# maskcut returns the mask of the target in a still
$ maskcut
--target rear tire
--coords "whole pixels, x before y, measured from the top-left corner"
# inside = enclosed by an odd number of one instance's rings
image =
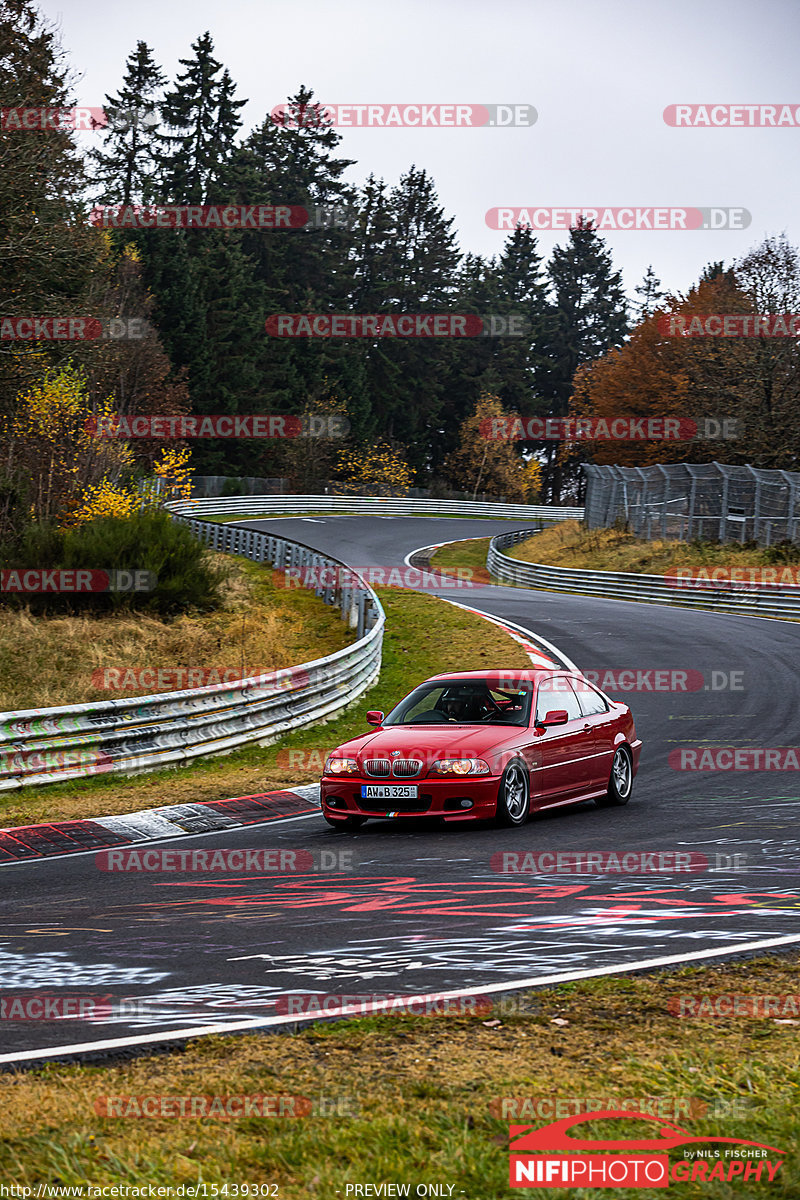
[[[608,789],[606,795],[595,798],[595,804],[599,807],[621,806],[627,804],[632,793],[633,783],[633,771],[631,755],[627,746],[618,746],[614,754]]]
[[[342,820],[336,820],[328,817],[327,814],[323,813],[324,820],[335,830],[339,832],[354,832],[360,828],[365,822],[366,818],[358,816],[349,816]]]
[[[499,787],[495,822],[502,827],[520,826],[526,822],[530,814],[530,787],[527,769],[522,762],[514,761],[505,769]]]

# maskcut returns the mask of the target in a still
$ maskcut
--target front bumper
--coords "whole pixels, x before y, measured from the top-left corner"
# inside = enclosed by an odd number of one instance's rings
[[[418,799],[366,799],[361,797],[361,787],[365,784],[373,785],[379,782],[373,778],[348,777],[344,778],[323,778],[321,782],[321,801],[324,814],[332,820],[345,820],[349,815],[378,818],[433,817],[447,821],[483,820],[495,817],[500,780],[499,776],[489,775],[443,779],[422,778],[408,782],[418,787]]]

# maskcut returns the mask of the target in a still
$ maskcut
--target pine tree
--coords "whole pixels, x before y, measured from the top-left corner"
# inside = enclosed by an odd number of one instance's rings
[[[101,270],[105,244],[99,231],[86,225],[84,210],[85,176],[72,131],[57,129],[31,131],[15,127],[10,119],[0,131],[0,302],[4,316],[66,316],[82,314],[87,291],[94,274]],[[30,0],[0,0],[0,109],[39,108],[66,109],[72,102],[63,55],[54,30],[44,22]],[[40,377],[43,369],[65,357],[70,344],[4,341],[0,341],[0,413],[11,410],[16,393]]]
[[[346,398],[348,420],[359,437],[371,431],[364,387],[363,346],[337,339],[278,339],[264,334],[265,317],[280,312],[349,312],[352,303],[353,269],[350,259],[356,234],[345,224],[317,225],[316,206],[333,206],[336,214],[352,210],[356,191],[341,178],[354,161],[337,156],[341,136],[325,122],[312,120],[315,104],[312,91],[302,86],[286,105],[284,119],[268,118],[247,136],[234,153],[224,175],[227,191],[236,204],[273,203],[306,207],[311,220],[304,229],[245,232],[241,241],[262,303],[260,335],[253,357],[257,365],[262,410],[267,404],[274,411],[302,413],[312,404],[332,394]]]
[[[661,281],[655,274],[651,263],[648,267],[641,284],[635,288],[635,293],[641,297],[641,301],[634,302],[633,306],[636,317],[640,321],[650,317],[659,306],[661,301],[666,299],[667,293],[661,289]]]
[[[566,417],[575,374],[579,367],[598,358],[611,348],[621,346],[628,332],[627,310],[620,273],[613,269],[610,252],[592,225],[581,218],[571,230],[567,246],[555,248],[547,268],[554,298],[542,345],[550,361],[542,386],[549,405],[549,416]],[[550,502],[559,504],[563,487],[568,484],[574,487],[580,483],[579,460],[573,456],[569,460],[560,452],[558,443],[548,442],[543,448],[547,458],[544,474],[544,492]]]
[[[522,321],[523,336],[504,336],[490,340],[494,350],[493,368],[499,386],[494,389],[507,406],[529,415],[537,415],[544,403],[537,395],[546,364],[541,351],[549,308],[547,298],[547,280],[536,240],[529,229],[517,229],[510,236],[493,271],[494,310],[501,319]]]
[[[371,281],[371,298],[383,300],[379,312],[441,312],[453,310],[457,295],[456,281],[460,255],[453,230],[454,219],[446,217],[436,194],[435,185],[427,173],[412,166],[384,202],[373,195],[374,213],[382,236],[375,255],[369,239],[364,240],[356,270]],[[453,348],[441,339],[395,340],[381,338],[367,344],[366,359],[368,387],[373,407],[381,413],[381,431],[391,440],[398,440],[409,447],[409,461],[416,470],[431,470],[445,451],[441,438],[443,400]]]
[[[455,306],[457,311],[482,316],[490,332],[497,335],[454,341],[451,346],[452,358],[442,414],[442,450],[454,449],[458,429],[483,392],[498,396],[508,408],[529,415],[537,414],[544,402],[537,398],[538,379],[542,371],[541,343],[543,324],[547,311],[547,283],[535,239],[529,230],[516,229],[509,237],[499,257],[486,261],[469,253],[464,257],[458,276],[458,296]]]
[[[260,299],[243,247],[243,234],[236,230],[197,229],[143,230],[136,239],[146,265],[145,280],[156,299],[154,320],[175,369],[185,371],[194,412],[251,412],[258,390],[255,363],[263,329],[260,325]],[[212,39],[207,32],[192,45],[193,58],[180,60],[184,70],[162,99],[160,109],[167,131],[160,135],[155,151],[157,169],[152,189],[159,202],[181,204],[228,203],[229,193],[224,173],[234,152],[234,139],[241,123],[239,111],[246,102],[235,100],[236,89],[230,75],[214,57]],[[194,460],[200,471],[238,465],[244,445],[204,440],[196,446]]]
[[[234,100],[235,88],[226,69],[219,78],[222,65],[213,57],[213,43],[210,33],[206,31],[192,46],[195,58],[178,60],[186,68],[161,103],[161,115],[170,132],[161,135],[158,153],[160,197],[164,202],[178,204],[203,204],[207,202],[233,149],[233,139],[241,124],[238,111],[247,102]]]
[[[147,203],[152,197],[156,164],[154,157],[158,122],[158,96],[166,81],[166,77],[154,61],[150,47],[141,39],[127,61],[123,85],[115,96],[106,95],[106,111],[109,121],[102,148],[91,151],[90,159],[93,164],[93,181],[98,190],[96,201],[103,204],[118,204]]]
[[[194,411],[204,413],[252,413],[264,408],[259,382],[256,351],[264,335],[258,285],[253,281],[248,260],[242,250],[240,233],[212,231],[210,238],[197,231],[204,239],[196,248],[195,271],[200,282],[204,319],[201,335],[206,352],[194,362],[192,370],[192,398]],[[203,440],[195,443],[193,462],[198,470],[207,474],[262,474],[258,468],[264,457],[264,444],[249,441]]]

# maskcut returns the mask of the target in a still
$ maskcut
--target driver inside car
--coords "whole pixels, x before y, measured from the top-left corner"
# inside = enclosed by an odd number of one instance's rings
[[[480,693],[470,689],[450,689],[441,699],[439,707],[449,720],[460,723],[475,723],[480,721],[490,712],[492,707],[488,700],[488,693],[485,689]]]

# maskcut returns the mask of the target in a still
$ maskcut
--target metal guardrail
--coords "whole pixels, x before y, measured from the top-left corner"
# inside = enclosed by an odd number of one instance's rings
[[[487,556],[487,568],[494,577],[504,583],[527,588],[598,596],[608,599],[618,599],[704,609],[720,613],[800,620],[800,589],[768,585],[757,587],[745,584],[720,586],[716,585],[676,586],[667,583],[663,576],[644,574],[563,568],[521,561],[503,554],[502,550],[536,534],[538,529],[526,529],[499,535],[491,540]]]
[[[352,703],[376,680],[380,670],[385,613],[372,587],[348,584],[353,574],[336,570],[325,577],[346,582],[314,590],[327,603],[341,608],[343,618],[357,631],[357,641],[333,654],[288,669],[233,682],[170,693],[0,714],[0,792],[29,785],[61,782],[105,772],[136,773],[186,761],[199,756],[225,752],[252,742],[267,744],[293,729],[331,718]],[[345,567],[343,563],[299,543],[260,532],[175,516],[212,547],[277,567]]]
[[[381,498],[377,497],[271,495],[263,496],[209,497],[171,502],[165,506],[174,513],[183,515],[226,514],[259,515],[314,512],[351,513],[381,515],[453,515],[517,519],[546,520],[583,519],[584,511],[582,507],[559,507],[452,500],[434,500],[415,498]]]

